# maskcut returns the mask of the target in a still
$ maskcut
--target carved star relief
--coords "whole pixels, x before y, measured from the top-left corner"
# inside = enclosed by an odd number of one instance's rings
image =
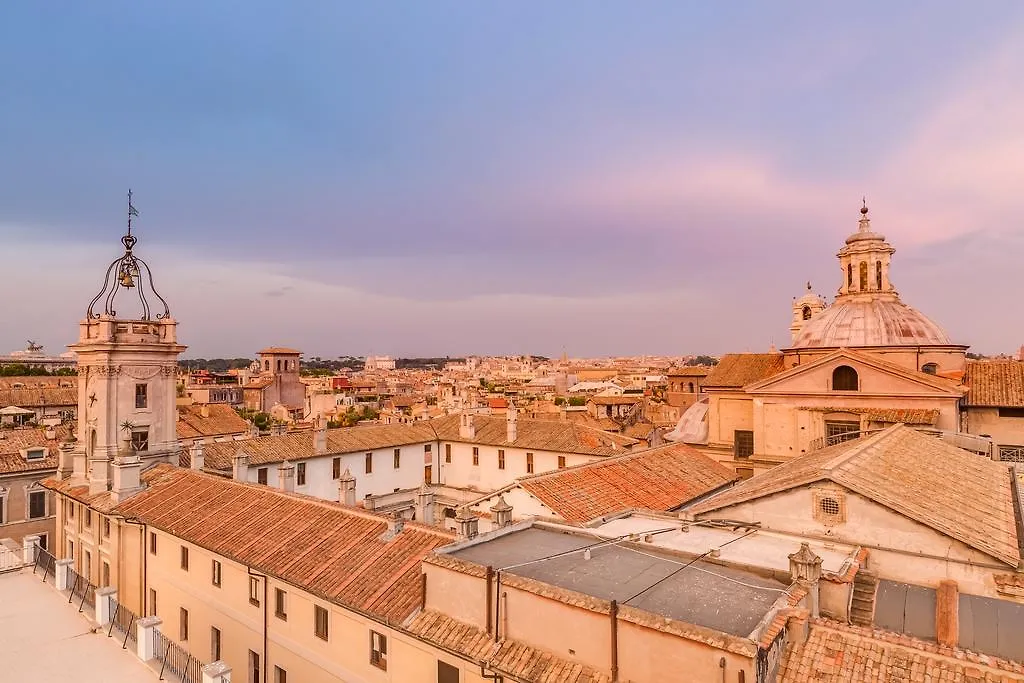
[[[89,401],[90,407],[96,402],[97,398],[95,392],[94,392],[89,395]]]

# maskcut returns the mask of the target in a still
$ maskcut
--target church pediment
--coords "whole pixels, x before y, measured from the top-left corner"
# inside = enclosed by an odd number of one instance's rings
[[[927,396],[956,398],[962,396],[963,390],[953,381],[906,368],[874,358],[871,354],[845,349],[841,349],[835,352],[798,366],[767,379],[747,386],[743,389],[750,394],[850,395]]]

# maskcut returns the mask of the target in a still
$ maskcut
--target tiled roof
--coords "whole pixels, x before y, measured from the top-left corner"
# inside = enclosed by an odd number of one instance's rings
[[[1012,360],[1000,360],[998,361],[968,361],[964,382],[969,388],[964,404],[971,406],[1024,407],[1024,363]]]
[[[632,508],[669,511],[738,479],[736,473],[684,444],[672,444],[583,465],[520,479],[519,485],[539,500],[561,518],[571,523],[582,523],[601,516]]]
[[[284,347],[268,347],[256,352],[259,354],[290,354],[297,355],[301,354],[301,351],[295,349]]]
[[[0,390],[0,408],[10,406],[16,406],[24,408],[31,408],[45,406],[77,406],[78,400],[78,389],[54,386],[45,387],[14,389]]]
[[[874,435],[846,442],[806,454],[780,465],[694,506],[692,513],[704,514],[733,505],[824,480],[831,481],[1015,567],[1020,560],[1010,476],[1004,465],[957,448],[940,439],[902,425],[896,425]]]
[[[459,424],[460,416],[456,414],[432,420],[427,423],[433,427],[439,440],[480,444],[591,455],[617,455],[638,442],[635,439],[594,429],[568,421],[517,418],[517,439],[508,443],[506,418],[474,415],[475,439],[464,439],[459,437]]]
[[[231,406],[222,404],[179,406],[177,410],[178,420],[176,424],[178,437],[183,439],[236,434],[244,434],[248,429],[248,424]],[[204,407],[208,414],[203,416]]]
[[[765,379],[784,370],[783,353],[769,353],[763,354],[743,353],[741,354],[726,354],[707,376],[703,384],[704,387],[739,388],[751,383]]]
[[[296,433],[256,438],[246,440],[209,444],[204,447],[205,465],[208,469],[231,470],[235,453],[243,453],[249,456],[251,465],[279,463],[285,460],[300,460],[315,457],[313,441],[315,433],[308,431]],[[327,430],[327,451],[324,455],[365,452],[376,449],[395,447],[411,444],[435,441],[437,437],[427,421],[408,424],[371,425],[332,429]]]
[[[681,376],[688,377],[703,377],[708,375],[713,370],[715,366],[683,366],[670,369],[666,374],[670,377],[677,377]]]
[[[524,683],[610,683],[609,676],[590,667],[561,658],[554,654],[516,641],[502,639],[495,643],[493,637],[484,631],[435,611],[428,610],[418,614],[404,629],[444,649],[453,651],[472,660],[482,663],[489,669]]]
[[[849,625],[823,619],[811,621],[807,642],[788,646],[783,659],[779,679],[781,683],[846,683],[851,681],[886,683],[914,683],[926,681],[957,681],[965,683],[992,683],[1024,680],[1024,665],[1011,662],[898,634]]]
[[[366,612],[393,623],[404,621],[421,604],[420,560],[434,549],[452,543],[455,535],[437,528],[406,522],[402,531],[389,539],[384,535],[388,527],[388,518],[330,502],[282,492],[269,487],[247,484],[165,464],[157,464],[142,474],[146,489],[114,507],[112,512],[144,523],[301,588],[334,603]],[[88,500],[88,486],[70,487],[67,482],[48,481],[48,486],[80,500]]]
[[[0,474],[12,474],[37,471],[55,470],[58,465],[60,442],[68,438],[70,434],[70,428],[63,426],[56,428],[56,439],[47,440],[44,428],[26,428],[0,431]],[[35,447],[47,447],[47,454],[44,458],[28,461],[21,455],[21,450]]]

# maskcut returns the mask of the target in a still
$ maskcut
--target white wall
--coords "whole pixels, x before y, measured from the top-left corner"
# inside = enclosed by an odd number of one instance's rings
[[[516,448],[442,441],[438,449],[441,473],[441,482],[449,486],[465,488],[474,488],[481,491],[492,491],[506,486],[516,479],[527,475],[526,456],[527,452],[533,453],[534,470],[533,475],[558,469],[558,455],[565,455],[566,467],[602,460],[603,456],[591,456],[538,450],[532,451]],[[505,470],[498,469],[498,449],[505,451]],[[445,446],[451,443],[452,463],[445,462]],[[479,449],[479,465],[474,466],[472,452],[474,445]]]

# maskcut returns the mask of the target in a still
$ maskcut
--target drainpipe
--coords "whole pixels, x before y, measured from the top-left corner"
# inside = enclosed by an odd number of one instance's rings
[[[500,600],[495,604],[494,635],[494,641],[496,644],[499,640],[500,610],[501,606]],[[499,569],[495,576],[496,579],[497,593],[500,594],[501,586],[501,573]],[[490,604],[490,591],[488,594],[488,600]]]
[[[268,579],[267,575],[255,572],[249,567],[247,567],[247,572],[250,577],[255,576],[263,579],[263,602],[262,606],[263,616],[263,649],[261,667],[261,673],[262,683],[267,683],[267,676],[268,662],[267,658],[268,644],[268,635],[267,631],[268,627]]]
[[[491,631],[492,625],[493,589],[493,584],[494,570],[492,566],[488,566],[486,569],[485,579],[486,577],[486,620],[488,635]]]
[[[618,631],[617,627],[618,609],[618,601],[612,600],[610,604],[611,646],[611,675],[612,683],[617,683],[619,676],[618,653]]]

